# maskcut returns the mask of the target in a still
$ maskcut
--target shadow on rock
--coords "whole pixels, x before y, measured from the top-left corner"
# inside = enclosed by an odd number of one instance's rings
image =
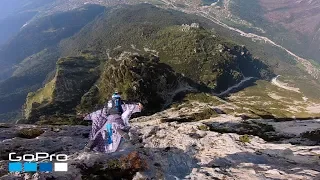
[[[240,135],[245,135],[245,134],[257,136],[267,141],[279,141],[281,140],[293,138],[293,136],[288,134],[281,134],[276,132],[273,126],[268,124],[257,121],[244,121],[240,123],[236,122],[222,122],[224,123],[216,122],[206,123],[207,126],[211,128],[209,130],[221,133],[236,133]]]
[[[140,178],[166,179],[170,180],[181,179],[185,178],[186,176],[190,174],[193,168],[197,167],[197,160],[182,150],[177,148],[168,147],[166,148],[141,148],[137,150],[129,150],[108,155],[106,155],[110,157],[105,157],[106,162],[95,162],[93,166],[88,167],[88,163],[81,162],[77,163],[76,167],[81,169],[80,171],[83,179],[94,179],[98,180],[107,179],[113,180],[114,179],[140,179],[137,174],[139,171]]]
[[[191,152],[186,152],[180,149],[172,147],[162,148],[147,148],[139,147],[141,148],[131,147],[123,151],[109,154],[90,152],[91,153],[83,152],[79,152],[70,156],[70,160],[68,162],[68,172],[53,172],[49,174],[45,173],[36,173],[32,175],[26,173],[18,175],[8,174],[0,178],[7,179],[13,178],[16,179],[24,179],[30,176],[34,179],[44,180],[48,179],[57,180],[73,179],[92,180],[111,180],[120,179],[124,180],[139,179],[163,179],[174,180],[178,178],[182,179],[191,173],[192,169],[198,166],[198,161],[190,155]]]
[[[249,152],[241,152],[227,155],[227,156],[222,158],[218,158],[212,161],[206,165],[208,167],[224,169],[235,168],[239,167],[253,169],[256,171],[266,171],[275,172],[281,174],[285,173],[288,174],[298,174],[312,179],[316,178],[307,173],[308,171],[312,170],[320,172],[319,157],[315,156],[307,155],[301,155],[293,154],[293,151],[289,149],[261,149],[253,153]]]

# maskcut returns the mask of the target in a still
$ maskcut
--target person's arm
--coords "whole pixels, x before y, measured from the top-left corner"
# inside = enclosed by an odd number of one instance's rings
[[[124,104],[123,107],[124,112],[123,112],[122,116],[121,116],[125,125],[126,126],[130,126],[129,121],[130,118],[132,114],[139,112],[141,112],[143,108],[142,104],[140,103],[134,103],[130,104]]]
[[[100,118],[105,112],[106,114],[106,108],[104,108],[99,110],[98,110],[87,115],[85,115],[84,120],[90,120],[94,121],[98,120],[99,116]]]

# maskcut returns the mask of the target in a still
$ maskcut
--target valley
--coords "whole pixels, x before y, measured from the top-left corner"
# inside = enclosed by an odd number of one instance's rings
[[[320,87],[319,78],[319,69],[315,62],[311,62],[295,54],[281,45],[276,43],[267,37],[252,33],[247,33],[242,30],[232,26],[224,19],[217,15],[223,14],[227,17],[235,18],[232,14],[230,1],[220,1],[214,2],[208,6],[202,6],[202,1],[193,1],[191,2],[166,0],[154,2],[158,7],[177,10],[177,12],[184,12],[190,16],[197,15],[205,18],[191,18],[187,23],[197,22],[209,29],[211,28],[216,33],[230,39],[236,43],[245,44],[252,53],[252,56],[259,59],[271,68],[276,75],[280,75],[284,82],[290,84],[300,91],[308,101],[307,103],[314,104],[319,97],[316,89]],[[137,40],[131,38],[131,42],[123,41],[123,38],[119,39],[115,38],[102,38],[96,35],[92,37],[86,39],[82,38],[63,38],[57,41],[47,50],[34,54],[37,50],[29,52],[30,57],[23,60],[21,64],[15,65],[17,68],[13,73],[13,77],[3,82],[3,86],[11,81],[13,82],[25,76],[24,74],[30,71],[40,65],[34,64],[37,58],[44,59],[48,59],[48,62],[53,63],[60,57],[69,56],[78,56],[80,51],[86,50],[100,52],[107,51],[107,53],[102,53],[100,58],[111,57],[111,49],[119,47],[118,51],[125,51],[131,53],[140,53],[142,48],[155,50],[162,61],[169,64],[175,68],[178,72],[188,76],[191,71],[180,67],[169,58],[175,59],[182,54],[172,55],[173,51],[162,52],[159,48],[161,45],[153,46],[149,39],[145,39],[137,43]],[[39,11],[40,15],[55,13],[55,8],[64,11],[68,9],[75,9],[80,6],[85,2],[72,3],[72,1],[62,2],[56,1],[49,6],[51,11],[44,10]],[[45,84],[53,77],[54,71],[54,64],[40,76],[41,81],[35,82],[32,91],[39,87],[40,83]],[[236,92],[239,87],[232,83],[223,85],[224,90],[214,94],[226,95],[230,92]],[[202,79],[211,87],[215,86],[211,81],[209,76],[196,77],[193,73],[189,75],[193,80]],[[124,1],[111,2],[107,1],[91,2],[107,6],[118,4],[129,3]],[[88,36],[88,31],[97,31],[92,29],[84,28],[79,32],[84,37]],[[239,78],[237,84],[242,86],[251,83]],[[101,48],[101,42],[110,42],[103,48]],[[21,97],[25,96],[27,91],[32,90],[29,89],[18,95]],[[9,69],[4,76],[8,76],[13,71]],[[147,33],[154,30],[150,29],[141,33]],[[20,57],[15,55],[18,62],[21,61]],[[5,59],[13,59],[10,54]],[[139,31],[132,33],[133,38]],[[22,106],[21,99],[17,107]],[[314,78],[308,83],[306,79]],[[42,16],[37,15],[35,21]],[[166,43],[166,39],[158,43]],[[212,23],[206,22],[208,18]],[[185,4],[183,7],[177,4]],[[42,32],[48,33],[49,31],[46,30]],[[161,23],[157,26],[154,27],[159,28]],[[277,86],[282,85],[276,82]],[[97,27],[102,26],[97,23]],[[108,32],[112,34],[112,29]],[[87,47],[88,43],[92,47]],[[131,49],[131,44],[135,46]],[[223,5],[225,5],[221,8],[217,8]],[[148,20],[152,22],[153,18]],[[28,25],[23,28],[28,28],[29,24]],[[144,51],[147,53],[153,53],[151,52]],[[180,25],[185,23],[182,21]],[[53,30],[52,26],[49,30]],[[32,62],[29,64],[24,62]],[[64,5],[64,8],[59,7]],[[147,28],[142,26],[142,29]],[[263,53],[262,49],[266,50]],[[249,78],[250,76],[243,76]],[[244,84],[240,82],[242,80]]]
[[[320,73],[320,72],[319,68],[314,66],[312,63],[305,59],[300,57],[287,49],[271,40],[267,37],[265,37],[255,34],[251,33],[247,33],[239,29],[230,26],[226,24],[221,20],[213,16],[216,15],[215,9],[214,11],[215,6],[211,7],[191,6],[187,8],[181,8],[177,6],[173,5],[175,1],[165,0],[161,2],[165,2],[167,6],[180,11],[188,13],[193,13],[199,15],[200,15],[211,20],[215,23],[219,25],[224,26],[223,27],[236,32],[240,35],[251,39],[254,41],[261,41],[277,47],[285,51],[291,56],[299,63],[304,66],[305,70],[316,79],[319,79]],[[228,6],[228,2],[224,3]],[[225,7],[226,10],[228,10],[228,7]]]
[[[319,3],[315,0],[249,0],[245,2],[240,0],[32,0],[12,0],[15,6],[4,0],[0,10],[0,44],[0,179],[6,180],[83,179],[162,179],[175,180],[180,179],[255,180],[320,179],[320,68],[318,35]],[[90,120],[83,120],[83,115],[100,110],[115,91],[120,91],[122,99],[132,102],[140,102],[144,107],[143,112],[133,115],[127,128],[128,133],[117,152],[109,154],[83,151],[90,136],[90,126],[97,123]],[[21,154],[39,152],[68,154],[68,172],[8,173],[8,154],[13,151]]]

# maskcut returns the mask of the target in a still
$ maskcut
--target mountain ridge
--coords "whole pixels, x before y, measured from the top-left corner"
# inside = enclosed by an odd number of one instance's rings
[[[33,35],[34,31],[27,25],[23,28],[31,31],[21,34],[37,38],[25,45],[53,40],[53,45],[44,42],[25,53],[22,58],[15,58],[19,63],[8,63],[9,78],[0,82],[0,122],[4,119],[7,123],[0,123],[0,179],[131,179],[135,180],[148,179],[199,179],[203,180],[220,179],[282,179],[320,179],[320,93],[320,81],[313,76],[318,63],[298,57],[287,47],[259,33],[269,33],[268,30],[226,12],[236,0],[221,1],[223,0],[152,0],[152,4],[126,5],[139,1],[114,0],[93,0],[92,2],[106,5],[122,4],[114,7],[91,5],[82,6],[83,0],[53,0],[45,7],[39,6],[37,17],[30,24],[39,24],[37,37]],[[140,102],[144,105],[143,111],[131,117],[125,141],[121,142],[117,152],[111,153],[84,152],[84,148],[96,123],[83,119],[84,115],[102,109],[115,90],[119,91],[124,102]],[[9,152],[15,152],[19,155],[43,152],[68,155],[68,172],[8,173]],[[39,18],[45,14],[44,21],[50,19],[50,24],[41,24]],[[73,10],[66,12],[55,14],[57,7],[65,11],[69,8]],[[63,28],[72,29],[72,33],[60,33]],[[257,4],[248,3],[254,12]],[[69,23],[71,18],[82,21]],[[56,34],[47,38],[43,33]],[[55,7],[54,11],[47,11],[51,7]],[[35,3],[42,0],[30,0]],[[238,21],[242,25],[232,24]],[[224,16],[229,19],[218,19]],[[22,56],[18,53],[11,56]]]
[[[102,73],[100,79],[83,98],[82,101],[86,102],[82,111],[87,111],[97,105],[103,105],[105,100],[111,95],[113,87],[122,90],[125,98],[133,99],[137,99],[146,104],[148,111],[152,112],[156,112],[170,104],[177,94],[189,91],[199,91],[202,86],[205,91],[220,92],[241,81],[243,77],[249,76],[253,76],[259,79],[267,79],[271,80],[272,74],[266,65],[257,59],[254,59],[250,53],[246,48],[227,41],[211,32],[195,24],[191,26],[184,24],[184,22],[191,22],[197,19],[191,16],[168,10],[163,10],[147,4],[135,6],[127,6],[108,12],[101,16],[94,22],[87,26],[74,36],[66,40],[61,43],[61,48],[65,50],[72,55],[82,54],[84,56],[91,56],[91,53],[99,55],[107,61],[102,69]],[[156,87],[148,77],[153,77],[164,83],[163,87],[173,87],[172,91],[168,88],[169,92],[159,92],[162,86]],[[175,76],[171,75],[165,70],[170,68],[183,75]],[[172,79],[175,83],[169,83],[164,79],[159,77],[161,74]],[[182,88],[178,81],[189,82],[185,85],[191,88]],[[143,54],[152,54],[150,63],[147,59]],[[136,64],[134,59],[135,59],[143,65]],[[114,80],[110,79],[107,75],[113,76]],[[156,63],[151,62],[160,60],[160,64]],[[128,55],[131,56],[132,60],[128,60]],[[155,102],[151,97],[157,97]],[[154,18],[158,19],[154,25]],[[190,79],[185,81],[182,77]],[[152,17],[147,14],[152,12]],[[117,60],[122,63],[117,65]],[[132,17],[129,21],[126,17]],[[168,65],[160,65],[165,62]],[[116,70],[120,66],[122,70]],[[159,70],[154,69],[155,65]],[[144,22],[148,22],[147,27]],[[144,88],[149,88],[149,92]],[[190,84],[199,84],[194,86]],[[134,26],[135,30],[131,30]],[[82,52],[78,51],[82,48]],[[134,18],[132,14],[136,15]],[[150,69],[150,71],[143,70]]]
[[[193,15],[198,12],[189,12],[181,6],[177,11],[166,9],[156,8],[151,5],[144,4],[144,9],[123,5],[108,9],[103,13],[98,15],[96,19],[88,23],[70,38],[64,38],[58,42],[58,47],[50,47],[28,57],[21,62],[10,79],[2,83],[2,87],[6,84],[17,84],[22,80],[24,75],[27,80],[30,76],[36,75],[33,72],[36,68],[47,69],[42,66],[40,66],[41,62],[47,62],[53,66],[43,72],[37,78],[43,79],[24,90],[22,89],[26,87],[13,86],[17,91],[23,90],[23,93],[18,93],[18,97],[23,97],[28,91],[34,91],[48,82],[52,80],[55,68],[54,63],[59,57],[76,56],[81,56],[82,51],[93,52],[106,59],[121,55],[127,52],[132,53],[152,53],[160,56],[161,61],[170,65],[178,72],[188,76],[195,81],[199,81],[212,88],[216,88],[223,87],[215,93],[221,92],[239,82],[244,78],[250,77],[252,75],[240,75],[234,79],[239,71],[234,69],[227,76],[221,79],[230,77],[230,81],[218,85],[211,81],[217,74],[208,74],[212,69],[210,64],[215,62],[211,59],[228,58],[232,59],[236,55],[240,60],[242,56],[248,59],[254,59],[262,61],[274,75],[280,75],[284,82],[288,83],[292,86],[300,89],[311,102],[317,99],[316,89],[320,86],[316,79],[314,79],[305,71],[305,67],[289,56],[287,52],[276,47],[271,44],[265,44],[260,41],[252,42],[252,40],[241,36],[229,29],[227,29],[221,24],[216,24],[206,18]],[[192,32],[200,31],[203,28],[213,33],[211,39],[205,40],[203,33],[193,42],[183,42],[184,37],[187,39],[193,36]],[[167,41],[184,45],[189,48],[187,53],[181,53],[175,56],[174,44],[171,44],[171,49],[161,49],[168,45]],[[214,53],[212,48],[206,44],[210,41],[219,42],[221,37],[228,40],[228,45],[222,43],[220,47],[222,52]],[[182,29],[187,35],[183,36],[169,35],[166,31],[178,32],[163,28],[168,26],[177,26],[172,29]],[[305,66],[310,67],[309,72],[316,72],[313,65],[303,59],[301,62],[306,62]],[[195,70],[190,67],[193,67],[202,73],[197,75],[189,74]],[[163,12],[158,17],[153,14],[154,10]],[[235,52],[232,44],[241,44]],[[111,18],[105,18],[111,13],[119,13]],[[126,12],[122,13],[121,8],[129,8]],[[206,59],[207,62],[198,61],[198,59]],[[170,18],[165,21],[161,20],[164,17]],[[158,6],[163,8],[165,4],[159,4]],[[271,80],[271,77],[269,73],[268,78],[262,78]],[[22,99],[20,99],[18,105],[21,106]],[[49,28],[50,33],[55,30]],[[9,95],[2,95],[8,99]],[[164,41],[153,40],[157,38]],[[160,29],[162,29],[163,35],[161,35]],[[0,89],[0,92],[8,92]],[[200,6],[200,9],[207,8]],[[135,22],[130,25],[130,21]],[[4,103],[9,101],[4,99]],[[251,53],[246,54],[247,50]],[[188,14],[179,11],[188,12]],[[193,25],[200,28],[194,28]],[[14,109],[20,109],[18,106]],[[201,16],[205,14],[197,14]],[[216,55],[209,55],[212,53]]]
[[[0,74],[1,79],[0,84],[0,119],[3,120],[10,119],[8,120],[16,119],[21,117],[21,108],[24,103],[23,101],[29,92],[34,91],[42,86],[50,77],[55,68],[56,62],[60,56],[60,51],[57,47],[58,43],[61,39],[69,36],[75,33],[88,23],[86,21],[94,20],[94,15],[97,15],[104,11],[104,7],[95,5],[91,6],[86,6],[87,10],[74,10],[66,13],[62,13],[52,16],[47,16],[42,19],[32,22],[21,31],[5,45],[1,47],[0,56],[0,67],[2,70]],[[59,18],[68,19],[80,20],[74,24],[63,21]],[[5,115],[10,112],[10,116]],[[88,15],[88,17],[81,17]],[[68,25],[64,27],[67,23]]]

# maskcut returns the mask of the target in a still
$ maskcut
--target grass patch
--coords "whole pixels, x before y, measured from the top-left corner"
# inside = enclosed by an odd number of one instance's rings
[[[19,137],[28,139],[32,139],[37,137],[44,133],[44,130],[43,130],[39,128],[25,128],[21,129],[18,131],[16,136]]]
[[[317,114],[308,113],[304,109],[309,102],[304,102],[302,94],[287,90],[279,88],[266,81],[257,81],[255,86],[249,87],[240,92],[233,94],[229,99],[231,102],[240,107],[235,110],[237,114],[241,113],[253,118],[291,118],[295,117],[298,118],[317,117]],[[313,102],[315,99],[308,99]],[[280,81],[285,82],[282,78]]]
[[[206,109],[203,111],[199,113],[195,113],[191,115],[191,118],[195,120],[193,121],[198,121],[208,119],[210,118],[219,116],[219,114],[217,112],[210,108]]]
[[[205,103],[209,103],[215,105],[220,105],[223,103],[219,101],[218,97],[213,96],[209,94],[203,93],[189,93],[189,95],[188,93],[184,99],[184,101],[196,101]]]
[[[320,69],[320,64],[314,60],[312,59],[308,59],[308,60],[311,64],[319,69]]]
[[[176,109],[180,109],[181,107],[179,103],[173,103],[173,105],[172,103],[170,107]]]
[[[178,107],[178,111],[179,110],[183,108],[189,108],[189,109],[193,107],[194,106],[190,103],[186,103],[182,104],[182,105]]]
[[[210,131],[210,127],[206,125],[203,124],[203,125],[198,126],[198,129],[202,131]]]
[[[51,102],[53,98],[53,94],[55,87],[55,79],[52,80],[52,81],[45,85],[46,86],[40,89],[36,92],[32,92],[28,94],[26,102],[25,115],[28,118],[33,108],[36,108],[36,106],[39,106],[44,103],[49,103]]]
[[[239,141],[243,143],[250,143],[251,141],[250,137],[248,137],[250,136],[246,134],[244,135],[243,135],[239,137]]]
[[[114,159],[107,162],[107,164],[108,168],[113,169],[120,169],[122,165],[121,164],[120,160],[116,159]]]

